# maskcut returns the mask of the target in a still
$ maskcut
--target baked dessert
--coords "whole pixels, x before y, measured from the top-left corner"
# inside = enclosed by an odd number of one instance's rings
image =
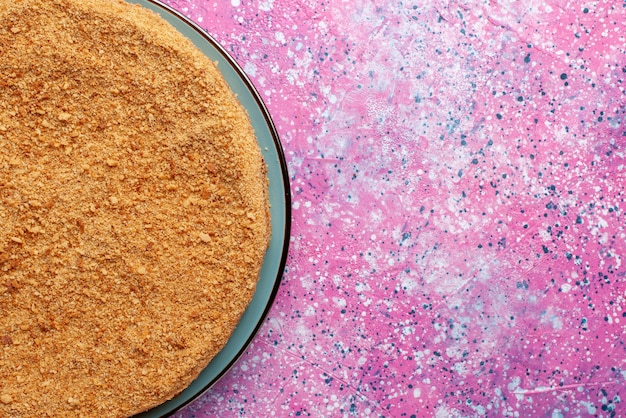
[[[155,13],[119,0],[0,0],[0,417],[85,416],[129,416],[162,403],[184,389],[223,347],[252,297],[270,236],[266,167],[246,113],[213,63]]]

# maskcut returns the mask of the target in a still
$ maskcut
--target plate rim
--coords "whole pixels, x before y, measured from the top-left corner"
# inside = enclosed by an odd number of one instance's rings
[[[160,0],[142,0],[172,15],[199,35],[218,52],[221,56],[232,68],[248,90],[259,109],[270,133],[276,152],[282,180],[282,191],[285,208],[284,236],[282,244],[281,257],[279,261],[273,286],[267,302],[258,320],[247,339],[223,369],[210,381],[189,398],[185,400],[179,405],[159,416],[161,418],[169,417],[185,408],[207,392],[232,369],[255,338],[270,311],[281,284],[288,256],[291,233],[292,209],[291,194],[288,168],[283,148],[275,125],[269,111],[258,90],[243,69],[224,47],[211,35],[194,21],[176,9]],[[134,416],[138,417],[144,414],[149,414],[151,410],[147,410]],[[137,4],[138,0],[134,0],[133,3]]]

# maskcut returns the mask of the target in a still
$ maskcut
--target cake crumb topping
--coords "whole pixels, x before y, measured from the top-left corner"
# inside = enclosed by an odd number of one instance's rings
[[[117,0],[22,0],[0,3],[0,265],[0,416],[129,416],[159,404],[181,392],[223,347],[252,297],[270,235],[266,169],[247,115],[212,62],[153,12]]]

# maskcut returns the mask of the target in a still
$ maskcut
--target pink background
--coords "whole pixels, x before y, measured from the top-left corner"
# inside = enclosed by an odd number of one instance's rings
[[[280,291],[263,327],[235,368],[208,393],[176,417],[357,416],[415,417],[506,416],[539,417],[626,416],[626,233],[625,229],[626,75],[626,3],[618,0],[571,2],[548,0],[323,1],[299,0],[226,1],[170,0],[170,4],[206,28],[239,62],[259,90],[274,119],[286,154],[293,196],[293,224],[290,254]]]

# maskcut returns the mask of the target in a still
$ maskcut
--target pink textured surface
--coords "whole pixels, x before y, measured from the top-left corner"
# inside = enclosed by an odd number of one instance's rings
[[[486,0],[386,1],[234,0],[227,2],[169,0],[169,4],[191,17],[222,43],[247,72],[268,105],[284,145],[292,183],[293,219],[291,250],[281,289],[263,328],[233,370],[208,393],[176,417],[355,416],[626,416],[626,233],[625,229],[626,75],[626,3],[618,0],[577,2]]]

